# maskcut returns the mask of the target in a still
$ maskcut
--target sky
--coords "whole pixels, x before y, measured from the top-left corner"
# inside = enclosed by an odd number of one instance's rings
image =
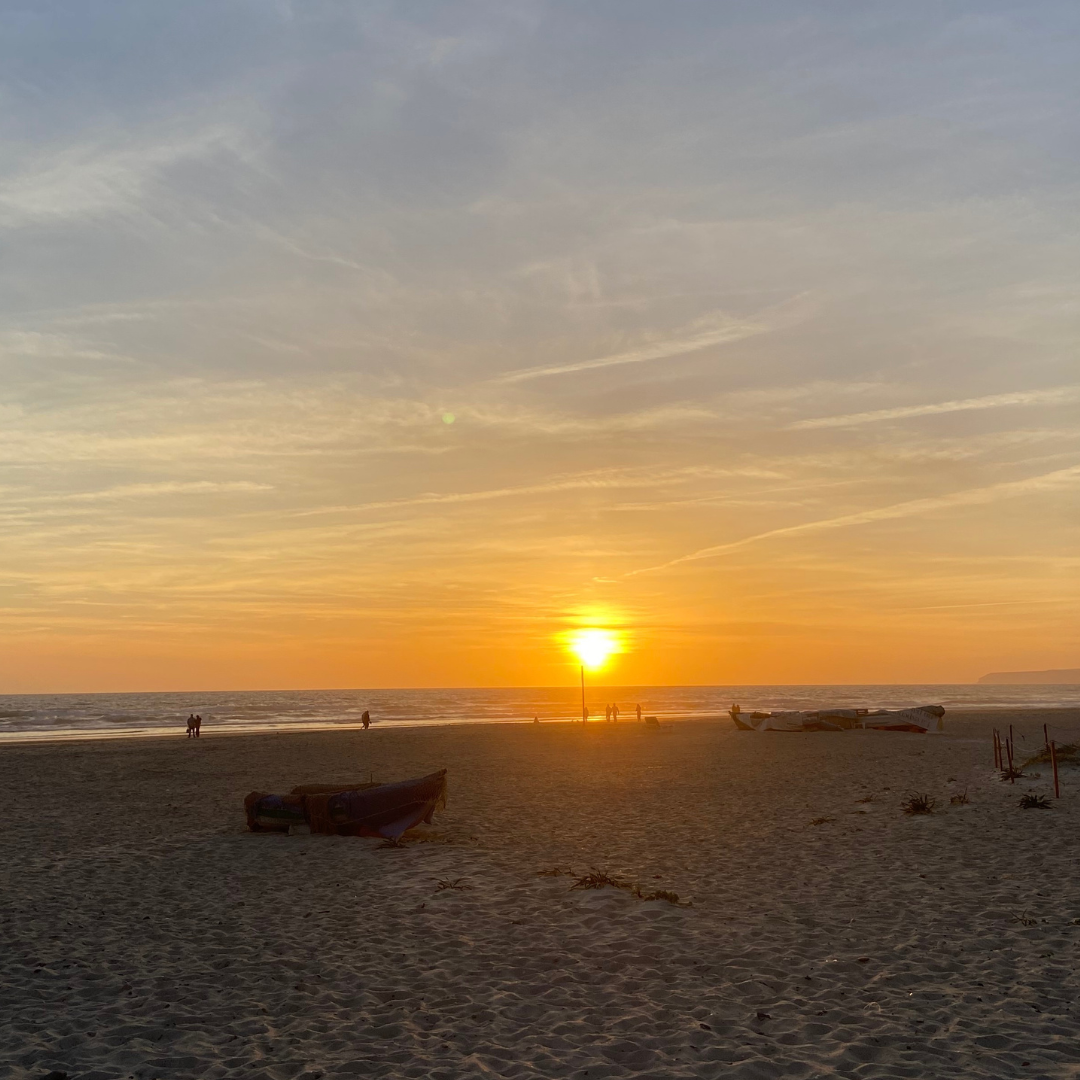
[[[654,2],[201,0],[149,5],[139,0],[0,0],[0,692],[562,684],[577,677],[563,640],[575,627],[609,627],[624,647],[600,678],[619,684],[969,682],[990,671],[1080,666],[1080,7],[1070,0]]]

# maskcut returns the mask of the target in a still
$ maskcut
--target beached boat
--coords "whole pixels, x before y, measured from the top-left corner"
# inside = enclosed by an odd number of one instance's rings
[[[315,785],[296,788],[287,796],[252,791],[244,800],[249,830],[257,832],[288,832],[291,827],[306,825],[314,833],[338,835],[377,836],[394,840],[421,822],[430,823],[435,809],[446,803],[447,785],[445,769],[424,777],[385,785],[362,784],[349,788],[331,785]]]
[[[938,705],[921,706],[899,710],[830,708],[804,711],[745,711],[734,704],[728,714],[740,730],[794,732],[868,729],[917,733],[942,732],[944,708]]]

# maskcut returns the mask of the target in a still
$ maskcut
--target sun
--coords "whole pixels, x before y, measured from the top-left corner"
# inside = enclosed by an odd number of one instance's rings
[[[612,631],[596,628],[585,628],[570,632],[567,636],[567,642],[571,651],[575,654],[583,666],[591,670],[599,669],[606,663],[610,656],[620,651],[620,643],[618,638]]]

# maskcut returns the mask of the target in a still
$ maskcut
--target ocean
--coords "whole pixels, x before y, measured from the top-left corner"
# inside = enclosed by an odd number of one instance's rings
[[[571,686],[531,688],[400,689],[0,695],[0,739],[154,735],[183,730],[189,712],[203,716],[203,731],[267,731],[300,728],[327,728],[357,725],[364,710],[370,711],[374,726],[420,726],[453,723],[495,723],[580,719],[580,689]],[[903,707],[918,704],[943,704],[947,709],[1080,707],[1080,685],[959,685],[922,685],[587,687],[586,698],[592,717],[603,720],[606,703],[617,702],[623,720],[634,720],[637,703],[645,713],[670,720],[722,716],[734,701],[746,709],[799,709],[829,705],[849,707]]]

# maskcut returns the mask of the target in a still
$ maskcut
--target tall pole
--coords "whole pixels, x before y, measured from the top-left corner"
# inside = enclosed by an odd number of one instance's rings
[[[582,712],[582,717],[583,723],[587,721],[587,715],[585,701],[584,665],[582,664],[580,669],[581,679]]]

